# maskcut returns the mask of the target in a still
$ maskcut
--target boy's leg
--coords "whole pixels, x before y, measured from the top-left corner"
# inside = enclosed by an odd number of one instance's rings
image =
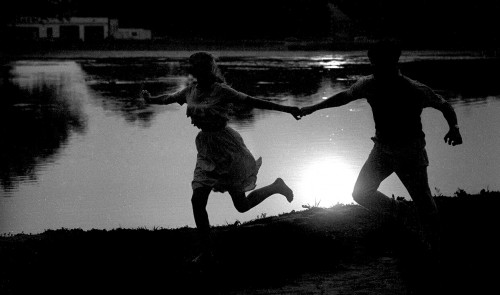
[[[435,202],[432,196],[428,183],[427,166],[418,166],[416,167],[409,167],[401,171],[397,171],[397,175],[405,186],[409,193],[417,209],[419,215],[424,218],[429,219],[426,217],[433,217],[434,220],[438,215],[438,210]]]
[[[293,193],[291,189],[287,186],[281,178],[278,178],[271,184],[267,186],[257,189],[253,191],[247,196],[245,196],[245,193],[241,191],[229,191],[234,205],[238,212],[242,213],[246,212],[256,206],[269,197],[274,194],[280,194],[286,197],[290,203],[293,199]]]
[[[372,150],[367,160],[361,170],[356,181],[352,195],[354,200],[360,205],[371,211],[387,216],[391,216],[394,206],[394,201],[384,194],[378,191],[378,188],[383,180],[389,176],[394,172],[389,156],[381,151],[376,145]]]
[[[439,250],[440,244],[441,227],[439,218],[438,209],[431,193],[428,182],[427,166],[423,165],[414,165],[411,167],[409,166],[398,169],[397,174],[407,189],[416,207],[421,224],[424,236],[429,246],[437,248],[433,250]]]

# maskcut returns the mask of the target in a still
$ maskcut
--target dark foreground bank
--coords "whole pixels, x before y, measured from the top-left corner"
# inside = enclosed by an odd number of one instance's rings
[[[195,230],[191,228],[147,230],[143,229],[90,230],[51,230],[38,235],[20,235],[0,237],[0,294],[46,293],[136,294],[291,294],[431,294],[482,293],[497,285],[500,243],[497,238],[497,218],[500,201],[500,192],[485,192],[472,196],[459,191],[455,197],[436,197],[443,221],[443,250],[437,259],[425,251],[411,227],[405,228],[380,220],[357,205],[339,205],[328,209],[316,208],[260,219],[246,223],[215,228],[216,263],[206,265],[196,265],[190,262],[199,250]]]

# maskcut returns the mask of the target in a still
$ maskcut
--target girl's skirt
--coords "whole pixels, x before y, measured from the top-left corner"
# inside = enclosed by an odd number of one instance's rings
[[[215,192],[238,191],[244,192],[252,190],[256,187],[257,174],[262,162],[261,158],[256,160],[245,145],[241,136],[234,130],[227,126],[224,129],[212,132],[200,131],[196,138],[197,155],[197,159],[192,186],[193,190],[200,187],[211,187]]]

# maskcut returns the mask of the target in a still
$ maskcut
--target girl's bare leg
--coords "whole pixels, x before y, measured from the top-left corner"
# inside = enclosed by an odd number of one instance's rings
[[[229,192],[232,198],[235,207],[240,213],[246,212],[259,204],[266,199],[272,195],[276,194],[280,194],[286,197],[287,201],[292,203],[293,197],[293,192],[285,183],[281,178],[277,178],[273,183],[267,186],[257,189],[253,191],[247,196],[245,196],[245,193],[240,191],[231,191]]]
[[[191,200],[195,222],[199,233],[203,250],[206,253],[211,251],[210,225],[207,210],[206,212],[206,207],[211,189],[210,187],[201,187],[193,190],[193,195]]]

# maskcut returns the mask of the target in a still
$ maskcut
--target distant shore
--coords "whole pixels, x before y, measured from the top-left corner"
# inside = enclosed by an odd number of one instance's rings
[[[14,60],[23,59],[37,59],[41,60],[62,59],[76,60],[80,59],[135,58],[163,58],[167,56],[176,59],[185,59],[192,53],[198,51],[205,51],[217,53],[226,56],[240,56],[253,55],[260,52],[277,53],[287,55],[317,53],[326,54],[335,52],[344,54],[348,53],[359,54],[368,49],[369,44],[338,44],[334,46],[328,43],[308,42],[298,42],[270,41],[263,40],[230,42],[202,41],[191,42],[179,40],[168,42],[114,42],[99,44],[86,44],[82,43],[72,44],[46,43],[32,43],[4,45],[0,45],[0,65]],[[500,50],[496,49],[461,48],[421,48],[415,47],[404,50],[408,52],[414,51],[419,53],[426,52],[431,54],[470,55],[481,58],[490,59],[500,59]]]
[[[326,294],[452,294],[461,293],[480,294],[496,286],[496,269],[500,262],[500,242],[497,238],[497,216],[500,203],[500,192],[483,191],[472,196],[459,189],[454,197],[435,196],[443,223],[442,250],[438,256],[432,255],[425,250],[413,225],[402,226],[381,220],[357,205],[337,205],[328,209],[315,207],[307,210],[258,219],[245,223],[214,227],[215,259],[211,264],[195,264],[191,262],[200,249],[195,229],[189,228],[145,230],[141,229],[90,230],[68,229],[51,230],[35,235],[24,234],[0,236],[0,290],[2,294],[23,294],[33,292],[66,293],[76,291],[99,293],[144,293],[160,291],[169,294]]]
[[[0,47],[0,52],[7,54],[38,52],[48,52],[56,50],[86,50],[109,51],[125,50],[132,51],[177,51],[181,50],[192,51],[198,50],[217,51],[237,50],[243,51],[350,51],[367,50],[373,41],[341,41],[289,40],[221,40],[199,39],[193,40],[171,39],[156,39],[154,40],[138,41],[106,40],[96,43],[76,42],[68,43],[53,41],[28,41],[4,42]],[[498,56],[499,52],[499,48],[487,47],[480,47],[472,45],[454,44],[441,45],[425,44],[419,44],[415,43],[404,46],[404,50],[471,50],[484,52],[490,55]]]

